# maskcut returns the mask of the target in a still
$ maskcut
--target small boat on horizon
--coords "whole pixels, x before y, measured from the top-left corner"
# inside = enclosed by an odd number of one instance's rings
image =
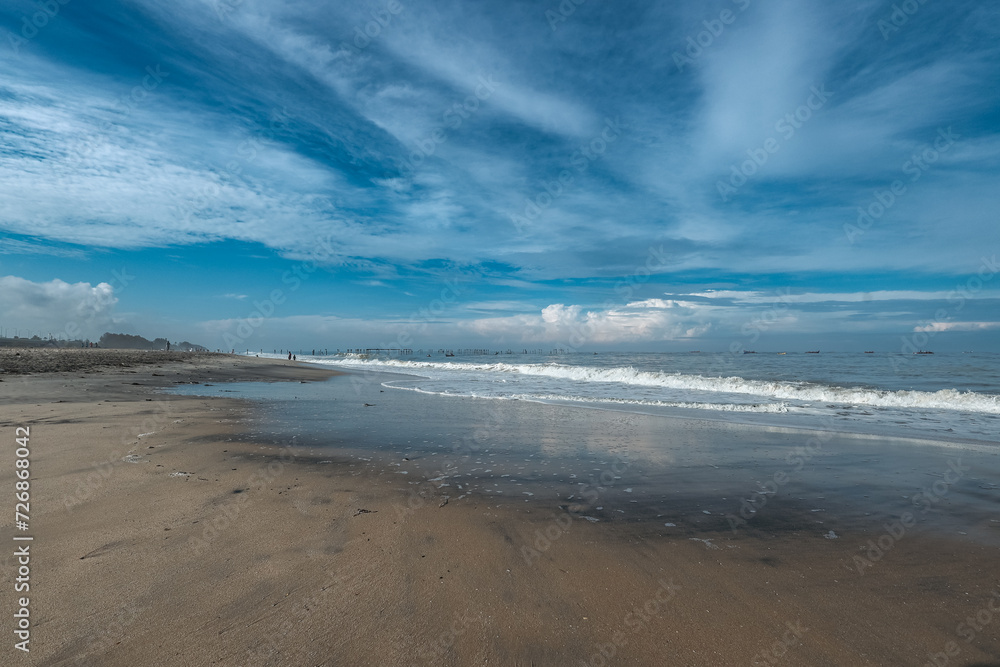
[[[866,351],[863,353],[868,354],[874,354],[874,351]]]
[[[806,351],[806,354],[820,354],[820,351],[818,350],[814,351]]]
[[[927,351],[921,350],[916,352],[913,354],[920,355],[931,355],[935,353],[932,351]]]

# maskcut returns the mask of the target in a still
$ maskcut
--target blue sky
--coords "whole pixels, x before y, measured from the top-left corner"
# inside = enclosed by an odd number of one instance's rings
[[[1000,327],[1000,277],[995,278],[1000,199],[1000,8],[977,2],[764,2],[757,0],[613,4],[593,2],[283,2],[259,0],[181,0],[171,3],[10,0],[0,12],[0,329],[59,336],[117,331],[192,340],[214,348],[557,345],[582,349],[873,348],[896,352],[913,339],[932,350],[994,347]]]

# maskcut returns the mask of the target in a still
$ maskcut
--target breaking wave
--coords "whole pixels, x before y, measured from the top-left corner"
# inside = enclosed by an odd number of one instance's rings
[[[860,387],[843,387],[817,383],[755,380],[738,377],[718,377],[657,371],[638,370],[630,366],[606,368],[555,364],[511,364],[503,363],[481,364],[462,362],[431,362],[387,359],[369,359],[349,355],[326,363],[335,365],[427,374],[442,378],[459,373],[497,380],[516,377],[536,377],[568,381],[559,389],[566,394],[507,394],[508,398],[532,396],[534,400],[553,400],[599,402],[611,402],[735,411],[781,412],[787,410],[785,403],[744,404],[650,400],[607,397],[582,397],[571,389],[574,383],[592,384],[599,383],[638,387],[745,395],[780,401],[794,401],[798,404],[834,404],[903,409],[932,409],[1000,415],[1000,396],[947,389],[932,392],[912,390],[888,390]]]

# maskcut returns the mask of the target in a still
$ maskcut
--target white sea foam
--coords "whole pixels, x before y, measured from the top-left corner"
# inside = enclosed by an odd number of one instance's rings
[[[784,411],[788,406],[781,403],[739,404],[692,401],[659,401],[643,398],[604,396],[581,396],[571,387],[598,384],[753,396],[768,400],[791,401],[803,404],[816,403],[903,409],[929,409],[1000,415],[1000,396],[950,389],[936,391],[892,390],[857,387],[844,387],[817,383],[755,380],[735,376],[723,377],[641,370],[629,366],[604,368],[589,366],[570,366],[553,363],[531,364],[444,362],[383,359],[375,360],[348,355],[328,362],[337,365],[430,375],[437,380],[459,373],[484,379],[496,380],[532,377],[566,381],[558,387],[561,393],[544,394],[529,392],[520,393],[512,392],[503,397],[529,397],[540,400],[603,401],[718,410],[776,412]]]
[[[757,403],[751,404],[694,402],[627,399],[610,397],[600,398],[577,396],[568,396],[552,394],[513,394],[511,398],[525,400],[548,401],[559,401],[589,403],[609,403],[623,405],[695,409],[741,412],[781,413],[789,411],[786,403]]]

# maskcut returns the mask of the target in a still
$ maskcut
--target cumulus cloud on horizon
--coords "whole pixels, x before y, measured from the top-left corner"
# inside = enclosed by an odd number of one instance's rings
[[[712,325],[708,322],[704,311],[680,303],[659,301],[659,303],[640,302],[602,310],[588,310],[579,305],[552,304],[542,309],[540,313],[477,319],[459,324],[480,337],[494,340],[497,344],[514,343],[561,343],[574,347],[587,345],[667,341],[695,338],[709,331]]]
[[[0,278],[0,315],[4,329],[12,336],[17,328],[25,336],[37,335],[44,338],[51,336],[59,339],[96,338],[120,322],[115,316],[115,307],[118,300],[111,285],[104,282],[94,285],[84,282],[71,284],[58,279],[45,282],[36,282],[9,275]]]
[[[421,347],[474,342],[490,347],[526,344],[546,344],[572,348],[688,342],[713,338],[754,342],[766,336],[807,334],[813,335],[825,332],[884,334],[914,331],[953,332],[986,331],[1000,327],[1000,323],[984,321],[969,322],[931,321],[935,314],[951,318],[960,313],[990,313],[998,299],[989,295],[948,303],[948,293],[909,291],[879,294],[864,300],[851,293],[808,293],[796,295],[780,292],[722,290],[708,293],[672,294],[618,304],[591,305],[556,303],[533,309],[523,302],[453,302],[439,313],[415,312],[408,318],[355,318],[326,315],[279,316],[256,309],[246,317],[204,321],[198,325],[215,347],[253,348],[262,339],[290,341],[298,336],[316,340],[348,340],[380,347]],[[913,321],[930,322],[915,327]]]

